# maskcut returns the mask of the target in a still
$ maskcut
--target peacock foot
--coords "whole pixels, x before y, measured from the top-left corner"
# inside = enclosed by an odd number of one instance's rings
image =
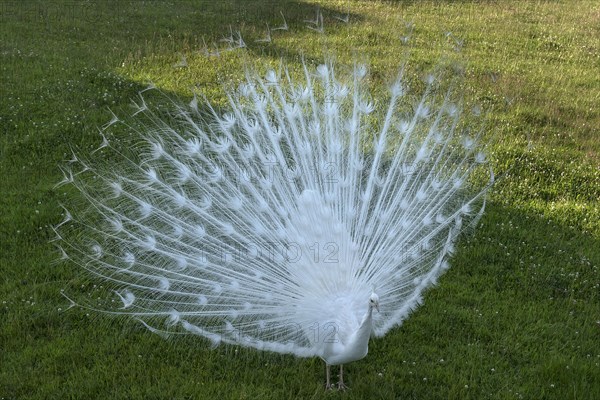
[[[325,389],[326,390],[334,390],[335,386],[336,386],[335,384],[327,383],[326,382]]]
[[[339,381],[337,384],[337,389],[340,391],[344,391],[350,388],[346,385],[345,385],[343,381]]]

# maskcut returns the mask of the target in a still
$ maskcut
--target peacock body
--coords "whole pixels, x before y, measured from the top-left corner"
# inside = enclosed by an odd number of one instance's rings
[[[304,357],[319,356],[329,365],[339,365],[365,357],[370,335],[381,336],[400,323],[421,303],[422,294],[448,267],[447,259],[460,232],[483,214],[488,183],[473,184],[472,175],[487,163],[478,143],[479,130],[466,132],[462,108],[450,91],[438,94],[435,76],[428,79],[422,97],[414,98],[400,73],[383,100],[373,101],[367,86],[367,67],[358,63],[341,79],[332,61],[313,68],[305,63],[298,80],[286,68],[261,75],[249,68],[241,86],[227,91],[227,112],[221,112],[195,97],[187,107],[173,101],[168,117],[145,105],[144,92],[133,116],[126,123],[115,119],[104,127],[101,149],[112,157],[107,167],[78,155],[66,166],[64,183],[74,184],[89,205],[83,212],[68,211],[59,232],[63,254],[113,288],[120,307],[107,311],[136,317],[155,333],[186,332],[202,336],[216,345],[222,342]],[[108,130],[124,125],[141,143],[133,149],[122,149],[108,138]]]

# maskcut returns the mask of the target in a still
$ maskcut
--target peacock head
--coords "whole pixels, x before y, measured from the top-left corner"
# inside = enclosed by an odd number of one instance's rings
[[[369,305],[370,309],[371,309],[375,308],[379,313],[379,299],[378,295],[373,292],[370,297],[369,301]]]

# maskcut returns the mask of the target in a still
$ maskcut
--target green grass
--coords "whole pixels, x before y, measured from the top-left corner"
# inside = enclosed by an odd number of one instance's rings
[[[223,398],[258,399],[305,398],[600,399],[600,7],[595,1],[559,1],[428,1],[321,1],[327,32],[325,38],[305,28],[302,20],[314,17],[315,5],[298,1],[190,2],[186,1],[0,2],[0,127],[0,399],[98,398],[181,399]],[[49,241],[54,235],[50,227],[63,219],[60,206],[72,193],[52,187],[62,178],[58,167],[68,158],[71,144],[87,152],[100,143],[96,128],[111,119],[108,108],[124,111],[137,92],[151,81],[166,92],[188,100],[195,85],[215,103],[224,104],[220,85],[241,80],[245,63],[277,65],[281,57],[289,64],[299,64],[299,54],[318,61],[325,47],[335,50],[340,63],[350,63],[354,54],[364,55],[372,66],[373,87],[388,82],[406,52],[398,39],[406,30],[403,20],[415,22],[409,57],[415,76],[442,60],[457,57],[467,61],[464,85],[469,100],[490,110],[489,127],[495,138],[493,164],[502,178],[495,187],[479,230],[461,240],[450,270],[426,296],[425,303],[400,327],[370,344],[369,356],[346,367],[351,391],[327,393],[322,388],[324,369],[319,359],[302,359],[227,346],[212,350],[196,336],[166,341],[133,321],[117,320],[68,308],[59,290],[72,284],[79,272],[74,265],[54,263],[58,255]],[[228,34],[228,25],[240,28],[249,48],[209,59],[199,52],[203,36],[209,44]],[[291,30],[274,33],[274,43],[262,45],[253,42],[264,35],[266,21],[272,26],[281,24],[280,10],[284,12]],[[462,54],[456,57],[446,31],[464,40]],[[349,25],[331,19],[331,15],[350,11]],[[173,68],[184,54],[189,67]]]

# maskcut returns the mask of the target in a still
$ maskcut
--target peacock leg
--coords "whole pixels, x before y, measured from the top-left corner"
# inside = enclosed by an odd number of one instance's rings
[[[348,386],[345,385],[343,381],[343,365],[340,364],[340,368],[339,379],[337,386],[338,386],[338,390],[343,390],[341,391],[348,389]]]
[[[333,385],[331,385],[330,380],[330,365],[326,363],[326,384],[325,389],[327,390],[331,390],[333,389]]]

